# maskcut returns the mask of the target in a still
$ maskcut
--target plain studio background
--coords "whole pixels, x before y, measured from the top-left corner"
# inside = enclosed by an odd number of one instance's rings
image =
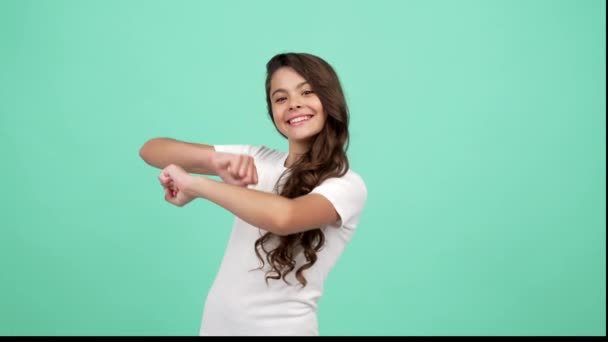
[[[181,209],[165,202],[155,169],[142,162],[137,151],[148,138],[163,136],[212,144],[263,144],[284,150],[288,147],[267,118],[264,89],[265,62],[276,53],[290,51],[315,53],[330,62],[341,77],[351,112],[351,164],[367,183],[369,196],[358,230],[327,282],[319,313],[321,335],[606,335],[605,194],[605,0],[551,0],[287,1],[1,0],[0,5],[0,139],[2,189],[0,251],[0,335],[197,335],[204,299],[219,266],[232,224],[232,214],[212,203],[198,200]]]

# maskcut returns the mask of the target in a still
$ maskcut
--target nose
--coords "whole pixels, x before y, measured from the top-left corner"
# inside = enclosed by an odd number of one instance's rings
[[[289,108],[290,112],[292,110],[303,108],[302,107],[299,103],[299,100],[297,99],[291,99],[289,104]]]

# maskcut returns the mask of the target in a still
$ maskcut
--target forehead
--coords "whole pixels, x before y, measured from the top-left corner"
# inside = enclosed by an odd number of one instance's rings
[[[307,80],[290,67],[282,67],[276,71],[273,75],[271,79],[271,90],[279,88],[295,88],[299,84]]]

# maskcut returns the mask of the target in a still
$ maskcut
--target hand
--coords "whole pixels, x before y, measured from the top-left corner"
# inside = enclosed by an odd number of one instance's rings
[[[258,180],[257,169],[255,165],[254,158],[250,156],[242,154],[241,155],[237,154],[221,152],[215,152],[211,160],[218,176],[226,183],[245,187],[251,184],[257,184]]]
[[[176,165],[172,164],[162,170],[158,178],[159,178],[161,186],[165,189],[165,200],[179,207],[181,207],[192,201],[195,197],[189,193],[192,183],[193,177],[180,167]]]

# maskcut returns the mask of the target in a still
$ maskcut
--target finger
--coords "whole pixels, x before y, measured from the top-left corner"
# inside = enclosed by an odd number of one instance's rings
[[[257,184],[258,182],[258,178],[257,169],[254,162],[253,164],[252,162],[253,166],[253,170],[254,180],[254,184]]]
[[[230,174],[233,178],[237,179],[241,178],[239,176],[239,171],[242,164],[242,159],[240,155],[236,155],[233,159],[233,160],[230,167]]]
[[[234,169],[234,165],[236,164],[235,159],[234,157],[229,157],[231,158],[227,158],[225,166],[226,171],[227,171],[231,176]]]
[[[246,179],[247,184],[254,184],[255,182],[255,166],[253,160],[250,160],[250,162],[248,166],[245,179]]]
[[[177,199],[174,197],[169,196],[165,196],[166,201],[174,205],[178,205],[177,203]]]
[[[172,196],[172,191],[170,189],[166,188],[165,189],[165,200],[169,202],[171,202]]]
[[[239,169],[238,174],[238,175],[240,178],[244,178],[247,174],[248,169],[251,162],[251,158],[249,156],[243,155],[241,157],[242,162]]]
[[[168,177],[163,174],[165,173],[161,172],[158,177],[158,178],[162,185],[163,184],[167,181]]]
[[[185,199],[183,193],[179,192],[179,190],[172,192],[170,204],[171,203],[175,205],[175,206],[182,207],[185,203]]]
[[[169,182],[161,182],[160,185],[164,188],[168,188],[168,189],[172,188],[173,184],[170,180]]]
[[[159,175],[159,179],[161,182],[161,184],[168,184],[168,183],[173,181],[173,180],[169,174],[164,171]]]

